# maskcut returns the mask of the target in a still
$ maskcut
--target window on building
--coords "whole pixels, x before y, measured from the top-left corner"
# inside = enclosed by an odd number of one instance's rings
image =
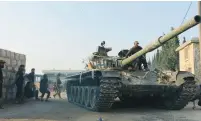
[[[188,60],[189,56],[188,58],[189,54],[188,56],[189,47],[186,47],[184,50],[184,59],[187,60]]]

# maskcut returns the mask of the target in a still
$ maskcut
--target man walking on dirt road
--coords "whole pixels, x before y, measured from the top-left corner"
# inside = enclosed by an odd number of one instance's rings
[[[61,86],[60,73],[57,75],[56,85],[55,89],[56,88],[55,92],[57,92],[53,95],[55,99],[55,97],[57,94],[61,100],[62,99],[61,96],[60,92],[61,94]]]
[[[45,93],[47,93],[47,96],[45,101],[48,101],[48,99],[50,95],[50,91],[48,89],[48,78],[46,74],[44,74],[43,77],[40,82],[40,92],[42,93],[41,97],[41,101],[43,101],[43,96],[44,98]]]

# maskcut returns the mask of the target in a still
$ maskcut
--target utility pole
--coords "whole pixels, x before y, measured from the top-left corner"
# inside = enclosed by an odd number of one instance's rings
[[[201,70],[201,24],[198,24],[199,30],[199,43],[200,57],[200,61],[199,64],[200,62],[199,74],[200,76]],[[198,1],[198,15],[200,15],[201,17],[201,1]]]

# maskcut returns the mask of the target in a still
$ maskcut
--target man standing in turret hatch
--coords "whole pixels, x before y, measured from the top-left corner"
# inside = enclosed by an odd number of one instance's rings
[[[101,46],[98,46],[98,51],[99,55],[103,56],[107,56],[107,52],[111,51],[113,49],[109,47],[105,47],[105,41],[102,41],[101,44]]]
[[[102,41],[101,43],[101,47],[104,47],[105,45],[105,41]]]
[[[142,48],[143,47],[139,46],[139,42],[137,41],[135,41],[134,44],[134,46],[130,49],[126,55],[126,57],[128,57],[134,54],[142,49]],[[144,69],[147,70],[148,70],[148,68],[145,55],[143,55],[138,58],[139,59],[138,64],[140,71],[141,69],[141,65],[143,62]]]

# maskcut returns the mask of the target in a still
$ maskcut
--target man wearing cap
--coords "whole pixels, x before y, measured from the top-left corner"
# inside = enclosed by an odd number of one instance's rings
[[[142,49],[142,48],[143,47],[139,46],[139,42],[137,41],[135,41],[134,44],[134,46],[130,49],[126,55],[126,57],[128,57],[134,54]],[[148,68],[146,60],[145,55],[144,56],[140,56],[139,58],[139,62],[138,63],[139,69],[141,69],[141,65],[143,62],[144,68],[144,69],[148,70]]]
[[[23,89],[24,79],[25,69],[25,65],[20,65],[20,66],[16,74],[16,76],[15,83],[17,87],[16,98],[16,103],[21,103],[23,100]]]
[[[98,53],[102,56],[107,56],[107,52],[111,51],[113,49],[109,47],[105,47],[105,41],[102,41],[101,44],[101,46],[98,46],[99,50],[101,47],[101,52]]]
[[[5,61],[1,60],[0,61],[0,98],[2,98],[2,94],[3,84],[3,75],[2,68],[4,68]],[[0,107],[2,110],[3,108],[2,103],[1,102]]]
[[[31,73],[28,74],[28,77],[30,81],[34,84],[35,80],[35,69],[33,67],[31,70]]]
[[[35,88],[35,68],[32,68],[31,71],[32,72],[28,74],[28,79],[29,79],[31,83],[29,84],[31,84],[31,88],[33,92],[33,94],[34,96],[36,91]],[[37,101],[37,99],[39,98],[35,97]]]

